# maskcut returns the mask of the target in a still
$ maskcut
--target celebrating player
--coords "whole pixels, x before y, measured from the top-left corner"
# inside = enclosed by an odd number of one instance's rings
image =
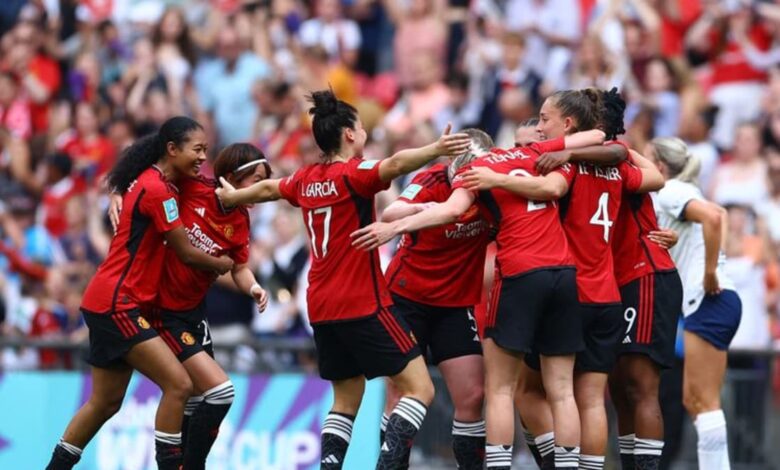
[[[196,176],[206,157],[206,136],[201,126],[190,118],[176,117],[165,122],[158,133],[143,138],[131,146],[109,175],[109,182],[115,190],[124,194],[121,221],[106,258],[87,287],[81,309],[90,331],[89,361],[92,365],[92,394],[70,422],[48,465],[47,470],[68,470],[78,462],[82,450],[105,422],[119,410],[133,370],[138,370],[163,389],[155,421],[156,458],[159,470],[179,470],[182,463],[181,440],[181,425],[185,404],[192,391],[192,384],[185,370],[141,313],[141,309],[149,307],[156,297],[163,267],[166,242],[185,264],[224,274],[233,267],[233,261],[226,257],[213,257],[193,247],[179,217],[176,188],[171,184],[185,177]]]
[[[388,188],[392,179],[417,169],[439,156],[465,153],[471,144],[466,134],[443,135],[437,142],[421,148],[400,151],[391,157],[380,161],[360,159],[367,136],[356,110],[350,105],[337,99],[331,91],[318,91],[311,94],[314,138],[323,153],[322,162],[303,167],[293,175],[282,180],[266,180],[244,189],[235,190],[225,179],[217,193],[224,204],[233,205],[282,199],[302,208],[302,214],[310,235],[312,262],[307,293],[308,309],[318,352],[320,376],[331,381],[334,389],[334,404],[323,425],[321,469],[341,469],[351,436],[352,426],[362,398],[366,378],[389,376],[402,397],[389,417],[377,469],[401,469],[408,460],[411,442],[422,424],[434,392],[433,386],[413,334],[404,320],[394,312],[390,295],[380,267],[378,252],[366,253],[351,247],[349,234],[375,220],[374,195]]]
[[[659,169],[667,180],[666,186],[658,193],[657,202],[660,224],[679,232],[679,242],[669,250],[678,267],[683,283],[684,344],[685,348],[683,403],[694,422],[698,435],[699,469],[729,469],[726,422],[720,401],[720,391],[725,373],[728,347],[740,323],[742,308],[740,299],[734,289],[734,285],[722,269],[725,258],[720,250],[724,243],[722,235],[727,214],[723,208],[704,199],[696,183],[701,163],[688,152],[687,144],[676,138],[657,138],[647,145],[646,154],[655,157]]]
[[[511,465],[514,430],[514,395],[524,354],[535,348],[541,353],[544,384],[551,406],[561,461],[577,461],[580,432],[578,413],[572,392],[574,353],[582,349],[581,317],[578,310],[574,265],[559,217],[557,204],[530,200],[501,189],[482,191],[476,194],[465,188],[464,173],[471,167],[487,167],[501,174],[534,176],[534,164],[541,153],[567,148],[602,144],[604,137],[603,131],[594,130],[509,150],[495,149],[461,170],[453,181],[453,193],[445,202],[416,214],[388,224],[375,224],[353,233],[354,245],[370,250],[400,233],[406,233],[453,222],[467,211],[478,197],[480,206],[498,227],[496,277],[491,294],[484,343],[486,377],[485,386],[487,438],[486,447],[486,466],[492,469],[508,469]],[[565,184],[546,186],[553,197],[560,197],[565,189]],[[546,178],[565,182],[565,177],[559,174],[573,171],[567,166]]]
[[[531,199],[546,201],[552,199],[548,185],[564,184],[563,192],[569,191],[569,197],[562,201],[563,224],[577,270],[577,287],[583,323],[585,349],[576,355],[574,391],[582,427],[581,452],[578,463],[567,465],[592,470],[603,469],[607,440],[607,420],[604,398],[608,374],[615,364],[622,325],[621,299],[614,273],[611,248],[614,237],[613,226],[624,191],[645,192],[663,187],[663,179],[652,163],[637,155],[633,160],[639,167],[617,159],[617,154],[626,155],[625,149],[618,144],[591,151],[570,151],[567,160],[578,162],[565,181],[538,176],[530,178],[495,174],[486,168],[477,168],[465,174],[466,187],[472,189],[502,188]],[[601,125],[611,138],[622,132],[623,112],[626,105],[614,89],[608,93],[587,89],[556,92],[546,100],[541,110],[538,130],[546,137],[558,137],[577,129],[586,129]],[[518,393],[517,402],[523,421],[535,436],[542,468],[569,464],[555,458],[552,451],[552,421],[539,374],[524,368]],[[535,371],[540,370],[538,355],[528,354],[525,362]],[[620,162],[613,166],[598,166],[586,161],[594,158]]]
[[[206,292],[216,277],[211,273],[194,269],[182,262],[170,249],[167,254],[156,303],[157,309],[150,322],[183,365],[193,382],[196,395],[190,398],[185,409],[182,430],[182,441],[184,445],[184,467],[190,470],[204,469],[207,456],[218,434],[219,428],[233,401],[234,388],[226,373],[213,358],[213,347],[203,304]],[[256,300],[261,312],[267,304],[267,293],[261,288],[247,264],[250,230],[248,213],[244,207],[224,207],[214,196],[216,181],[201,177],[181,179],[178,183],[181,209],[180,217],[191,242],[198,249],[214,256],[228,255],[236,263],[231,274],[237,286]],[[253,145],[242,143],[231,145],[223,149],[216,158],[214,166],[215,176],[225,178],[235,186],[243,188],[270,176],[271,168],[263,154]],[[121,197],[114,198],[109,213],[116,226],[121,208]]]
[[[452,449],[460,470],[482,469],[484,464],[485,424],[482,418],[484,373],[481,346],[472,307],[480,301],[485,253],[489,241],[488,224],[473,205],[470,210],[454,223],[404,235],[397,251],[385,274],[396,310],[410,326],[424,355],[429,351],[432,363],[438,367],[444,378],[455,408],[452,432]],[[488,152],[494,143],[487,134],[477,129],[466,129],[461,132],[470,136],[472,144],[469,152],[456,158],[448,165],[436,165],[417,174],[398,199],[385,209],[381,220],[390,222],[418,212],[433,204],[446,201],[452,192],[451,181],[457,170],[477,157]],[[385,412],[382,419],[383,425],[400,398],[392,384],[388,383]]]

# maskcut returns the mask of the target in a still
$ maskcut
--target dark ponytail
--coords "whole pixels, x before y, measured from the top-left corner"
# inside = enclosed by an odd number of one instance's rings
[[[309,114],[313,117],[312,130],[316,143],[323,152],[326,158],[333,156],[341,148],[341,135],[344,128],[354,129],[357,118],[357,110],[349,104],[338,99],[331,89],[312,92],[308,99],[313,105],[309,110]]]
[[[602,100],[600,91],[592,88],[580,90],[566,90],[555,92],[549,97],[554,105],[561,113],[563,117],[572,117],[576,122],[575,131],[581,131],[590,130],[595,128],[601,123]]]
[[[613,87],[609,92],[603,92],[602,103],[602,114],[601,129],[605,132],[607,140],[615,140],[617,136],[625,133],[624,122],[624,116],[626,104],[617,88]]]
[[[166,120],[158,132],[143,137],[139,139],[123,151],[118,161],[108,175],[108,184],[111,191],[121,193],[125,192],[133,181],[139,177],[141,173],[156,163],[167,154],[167,145],[170,141],[178,148],[188,140],[189,133],[203,127],[196,121],[187,117],[179,116]]]

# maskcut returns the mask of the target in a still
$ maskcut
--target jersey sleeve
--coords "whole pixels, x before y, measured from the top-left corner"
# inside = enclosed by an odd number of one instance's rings
[[[661,210],[680,220],[684,220],[684,214],[686,206],[693,200],[698,200],[702,199],[700,192],[692,185],[674,181],[670,181],[658,193],[657,201]]]
[[[161,233],[164,233],[182,226],[182,223],[179,217],[179,210],[178,197],[161,182],[155,182],[145,187],[146,193],[141,199],[139,203],[140,212],[151,219],[156,230]]]
[[[231,259],[238,265],[246,264],[249,259],[249,241],[235,248],[231,254]]]
[[[568,186],[571,186],[576,176],[576,172],[573,165],[566,163],[552,171],[559,174],[565,178]]]
[[[637,192],[642,183],[643,177],[641,170],[631,163],[625,161],[618,165],[619,172],[620,172],[624,190],[631,192]]]
[[[476,165],[472,164],[465,165],[458,170],[452,180],[451,184],[453,191],[460,188],[464,188],[464,174],[471,169]]]
[[[361,197],[370,198],[379,192],[389,188],[391,181],[382,181],[379,175],[380,160],[356,160],[348,175],[348,179],[353,188]]]
[[[282,179],[279,184],[279,190],[281,197],[294,206],[299,208],[299,204],[297,198],[299,191],[297,191],[300,171],[296,171],[294,174]]]
[[[563,136],[559,138],[532,143],[528,147],[540,154],[565,150],[565,140]]]
[[[422,184],[423,180],[427,174],[424,173],[418,173],[400,195],[397,200],[407,203],[422,203],[430,201],[430,192],[426,186]]]

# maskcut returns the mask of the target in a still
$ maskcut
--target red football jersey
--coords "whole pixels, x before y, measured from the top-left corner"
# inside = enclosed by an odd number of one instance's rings
[[[569,252],[568,243],[560,220],[558,205],[556,201],[544,202],[532,201],[501,189],[478,192],[478,198],[480,207],[489,219],[498,227],[496,265],[501,277],[515,276],[536,269],[552,267],[574,266],[574,261]],[[534,164],[542,153],[562,150],[565,146],[562,138],[507,150],[495,149],[460,170],[453,181],[453,189],[463,187],[462,174],[471,167],[485,166],[499,173],[521,176],[539,176]],[[568,164],[556,170],[565,175],[574,170]]]
[[[593,304],[620,303],[621,298],[614,272],[611,246],[615,237],[614,225],[616,220],[624,191],[633,192],[637,191],[642,181],[642,171],[627,161],[615,166],[601,167],[586,163],[575,164],[569,178],[570,190],[568,195],[562,203],[563,224],[577,269],[578,296],[581,303]]]
[[[236,265],[248,263],[250,231],[249,215],[244,206],[227,210],[223,208],[215,194],[216,181],[205,178],[189,178],[179,182],[180,195],[180,217],[191,244],[202,251],[216,257],[226,255],[232,258]],[[208,288],[217,277],[215,273],[189,267],[180,260],[173,250],[167,250],[157,303],[163,309],[177,311],[193,310],[202,302]]]
[[[622,286],[640,277],[650,273],[669,271],[677,269],[668,251],[648,238],[648,233],[659,229],[651,196],[647,194],[626,194],[622,203],[615,226],[615,242],[612,248],[614,259],[614,269],[618,284]]]
[[[399,248],[385,273],[391,292],[423,304],[444,307],[474,306],[478,303],[481,295],[486,247],[489,241],[488,224],[480,214],[477,205],[473,205],[457,222],[404,235],[401,239]],[[447,176],[447,166],[436,165],[419,173],[401,195],[399,200],[409,203],[445,202],[453,192]]]
[[[165,257],[163,233],[182,226],[179,216],[177,191],[175,187],[166,181],[161,171],[154,166],[144,171],[130,186],[124,196],[118,231],[112,240],[107,257],[99,267],[84,294],[81,308],[93,313],[104,313],[127,310],[137,307],[151,305],[157,294]]]
[[[307,295],[309,317],[312,324],[333,321],[355,319],[375,314],[392,303],[381,268],[377,249],[367,252],[353,248],[350,233],[375,221],[374,195],[388,188],[390,183],[380,180],[378,161],[354,158],[346,162],[336,161],[305,166],[289,177],[282,180],[279,187],[282,197],[294,205],[301,207],[303,220],[309,234],[311,249],[311,265]]]

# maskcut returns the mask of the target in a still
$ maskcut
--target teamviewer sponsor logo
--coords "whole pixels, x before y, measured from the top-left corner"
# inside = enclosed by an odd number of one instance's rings
[[[192,227],[187,227],[186,230],[189,239],[192,245],[200,250],[212,255],[217,254],[223,248],[204,232],[200,226],[196,223],[192,223]]]

